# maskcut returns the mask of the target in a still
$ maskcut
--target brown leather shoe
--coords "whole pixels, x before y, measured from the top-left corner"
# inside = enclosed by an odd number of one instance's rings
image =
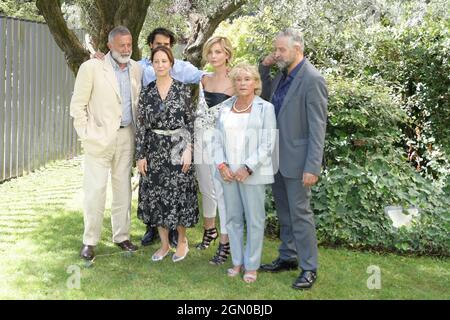
[[[116,245],[120,247],[123,251],[128,251],[133,252],[138,250],[138,248],[137,246],[132,244],[130,240],[126,240],[120,243],[116,243]]]
[[[83,245],[80,252],[80,257],[86,260],[88,260],[90,261],[94,259],[95,255],[95,254],[94,250],[95,246],[85,245],[83,243]]]

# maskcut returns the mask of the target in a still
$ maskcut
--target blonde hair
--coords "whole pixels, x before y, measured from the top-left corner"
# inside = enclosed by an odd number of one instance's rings
[[[262,91],[262,83],[260,75],[256,66],[243,62],[245,63],[240,63],[233,68],[230,72],[229,76],[234,84],[235,84],[236,77],[243,71],[248,73],[252,75],[256,83],[255,86],[255,95],[260,95]]]
[[[204,62],[207,62],[207,57],[211,49],[214,44],[219,43],[227,54],[228,54],[228,58],[226,62],[228,64],[230,64],[233,56],[233,50],[232,45],[229,39],[225,37],[221,36],[216,36],[209,38],[206,42],[203,47],[202,54],[202,58]]]

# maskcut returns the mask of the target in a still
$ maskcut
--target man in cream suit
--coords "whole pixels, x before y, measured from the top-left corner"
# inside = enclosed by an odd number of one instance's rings
[[[104,60],[92,59],[82,64],[77,75],[73,94],[70,106],[70,113],[74,120],[74,126],[83,145],[85,153],[84,168],[84,229],[83,244],[80,255],[83,259],[92,260],[95,256],[94,249],[100,239],[106,198],[106,191],[109,173],[111,173],[112,189],[112,199],[111,213],[113,240],[123,251],[134,251],[138,248],[130,242],[131,178],[131,169],[134,151],[134,127],[136,110],[141,86],[142,70],[139,64],[131,60],[132,36],[126,27],[118,26],[109,33],[108,44],[110,51],[106,56]]]
[[[280,225],[280,238],[282,242],[279,248],[279,257],[270,264],[261,265],[261,271],[276,272],[293,269],[299,265],[302,270],[292,286],[295,289],[306,289],[311,288],[317,278],[318,259],[317,240],[313,213],[310,206],[311,192],[310,188],[316,183],[320,174],[323,154],[327,115],[327,100],[328,96],[325,81],[316,68],[303,55],[304,45],[303,36],[300,31],[293,29],[286,29],[278,34],[275,40],[275,52],[264,59],[260,67],[260,71],[263,81],[263,92],[262,97],[272,102],[275,108],[279,133],[279,171],[275,176],[275,181],[272,188],[278,217]],[[272,81],[269,74],[270,68],[275,62],[281,70]]]

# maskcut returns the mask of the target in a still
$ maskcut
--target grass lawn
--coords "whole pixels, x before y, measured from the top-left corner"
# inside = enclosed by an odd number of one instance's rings
[[[191,250],[185,260],[176,264],[167,258],[161,262],[150,262],[151,254],[158,249],[158,244],[142,248],[134,254],[121,253],[111,242],[111,232],[109,215],[110,195],[108,197],[102,239],[96,251],[98,255],[93,266],[88,266],[78,258],[83,231],[82,202],[82,159],[55,162],[42,170],[21,178],[0,184],[0,299],[238,299],[433,299],[450,299],[450,259],[439,259],[424,257],[406,257],[394,255],[382,255],[338,249],[319,248],[320,265],[319,277],[313,289],[305,292],[290,289],[291,282],[299,275],[297,271],[274,274],[259,273],[257,283],[246,284],[239,278],[228,278],[225,273],[231,262],[219,267],[208,264],[208,259],[213,255],[216,245],[204,251],[195,250],[194,244],[200,241],[202,234],[201,222],[195,229],[188,229]],[[136,193],[133,197],[132,240],[138,244],[145,227],[136,217]],[[366,272],[369,266],[378,266],[381,271],[381,289],[368,289],[367,280],[372,275]],[[265,239],[262,261],[267,262],[276,258],[278,241]],[[68,286],[75,279],[78,271],[80,275],[79,289]]]

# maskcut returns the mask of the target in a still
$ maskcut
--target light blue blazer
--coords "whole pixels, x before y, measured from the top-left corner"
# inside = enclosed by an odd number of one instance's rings
[[[255,95],[248,121],[245,140],[245,154],[244,159],[246,159],[242,165],[246,165],[254,172],[242,183],[251,185],[266,184],[274,183],[274,170],[272,160],[277,138],[276,119],[273,105],[269,102]],[[216,131],[213,146],[213,155],[216,166],[224,162],[228,163],[224,123],[231,111],[233,105],[238,97],[234,96],[221,103],[222,107],[216,123]],[[224,182],[220,174],[217,169],[216,175],[220,181]]]

